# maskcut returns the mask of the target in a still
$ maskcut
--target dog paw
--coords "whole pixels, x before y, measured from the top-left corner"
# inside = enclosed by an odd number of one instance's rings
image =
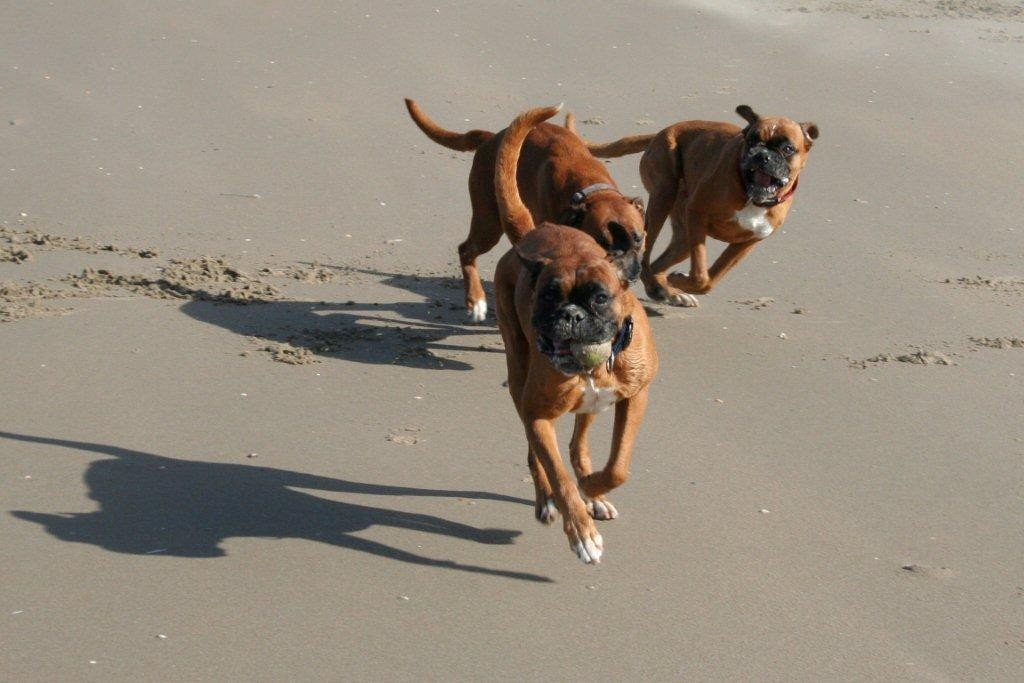
[[[667,291],[667,296],[665,301],[671,305],[682,307],[698,307],[699,305],[698,299],[693,295],[680,290],[672,289]]]
[[[646,294],[650,300],[661,303],[667,302],[669,297],[669,292],[665,287],[659,286],[653,286],[649,287],[645,287]]]
[[[574,551],[583,563],[588,564],[599,564],[603,551],[603,540],[599,534],[592,539],[590,537],[581,543],[577,543],[574,547]]]
[[[478,301],[467,307],[467,315],[472,322],[482,322],[486,319],[488,307],[485,298]]]
[[[569,540],[570,547],[580,560],[586,564],[598,564],[603,554],[603,540],[591,521],[588,517],[583,524],[575,524],[567,520],[565,524],[565,531]]]
[[[599,564],[603,553],[603,540],[600,534],[596,533],[572,544],[572,549],[580,560],[586,564]]]
[[[558,514],[557,508],[553,500],[549,498],[545,501],[536,505],[535,510],[536,519],[544,525],[549,525],[554,522]]]
[[[617,518],[619,514],[617,510],[611,502],[603,498],[585,499],[587,511],[591,518],[602,521],[611,520]]]

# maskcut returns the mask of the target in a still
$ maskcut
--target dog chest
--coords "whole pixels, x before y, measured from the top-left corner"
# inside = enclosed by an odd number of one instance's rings
[[[615,389],[598,387],[591,376],[587,375],[583,387],[583,392],[576,407],[571,411],[574,413],[598,413],[605,410],[619,400],[618,392]]]
[[[755,238],[761,239],[768,237],[773,232],[773,227],[767,217],[767,208],[755,206],[754,204],[749,203],[734,215],[734,219],[741,228],[753,234]]]

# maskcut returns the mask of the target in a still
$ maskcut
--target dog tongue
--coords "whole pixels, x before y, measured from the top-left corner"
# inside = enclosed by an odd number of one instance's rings
[[[774,182],[773,177],[762,170],[759,169],[755,171],[753,179],[755,184],[760,187],[770,187]]]

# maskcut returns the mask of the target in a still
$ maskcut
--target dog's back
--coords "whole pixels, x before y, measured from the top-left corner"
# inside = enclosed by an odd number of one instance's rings
[[[573,131],[553,124],[539,122],[524,133],[516,173],[522,201],[534,224],[547,221],[569,225],[588,233],[606,250],[619,254],[631,253],[638,267],[644,232],[643,205],[641,199],[622,196],[603,163],[591,155],[584,141]],[[514,245],[525,234],[524,230],[503,228],[494,186],[498,150],[509,129],[494,133],[477,129],[461,133],[444,129],[433,121],[410,99],[405,102],[413,121],[432,140],[450,149],[475,152],[468,184],[472,209],[469,234],[458,250],[466,291],[466,310],[472,321],[483,321],[487,314],[486,298],[476,265],[476,259],[493,248],[505,234]]]
[[[529,209],[536,223],[548,221],[555,222],[568,206],[572,192],[598,181],[612,183],[611,179],[603,163],[591,154],[584,143],[578,136],[562,127],[545,122],[535,127],[525,139],[520,156],[517,173],[522,200]],[[494,175],[497,151],[507,130],[506,128],[476,149],[469,181],[471,195],[479,195],[489,202],[494,198]]]

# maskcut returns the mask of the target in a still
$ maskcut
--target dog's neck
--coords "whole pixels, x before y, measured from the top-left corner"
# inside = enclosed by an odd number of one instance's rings
[[[630,345],[632,340],[634,323],[631,315],[627,315],[618,331],[613,339],[611,353],[607,362],[607,368],[610,373],[613,370],[616,357]]]
[[[575,209],[583,207],[587,198],[595,192],[609,190],[618,193],[618,189],[614,186],[606,183],[595,183],[573,193],[570,198],[570,207]]]
[[[562,212],[556,222],[573,227],[579,227],[588,209],[587,200],[592,195],[601,192],[612,192],[621,197],[619,190],[613,185],[605,183],[595,183],[575,192],[570,196],[569,207]]]

